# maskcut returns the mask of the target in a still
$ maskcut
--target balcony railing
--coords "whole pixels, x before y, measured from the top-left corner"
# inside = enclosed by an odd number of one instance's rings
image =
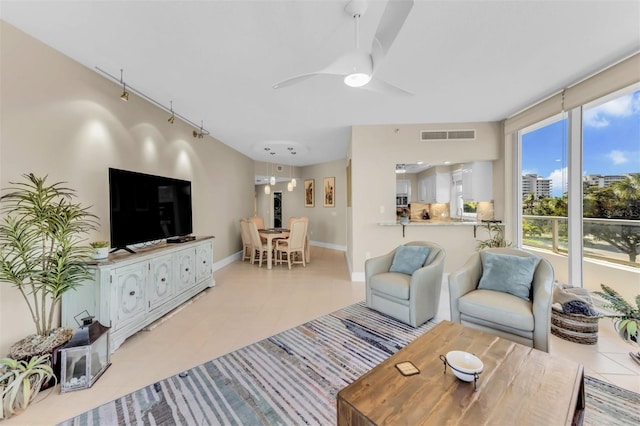
[[[589,218],[583,218],[583,256],[624,265],[640,268],[640,220],[601,219]],[[567,253],[568,242],[567,217],[523,215],[523,241],[524,245],[545,249],[557,253]]]

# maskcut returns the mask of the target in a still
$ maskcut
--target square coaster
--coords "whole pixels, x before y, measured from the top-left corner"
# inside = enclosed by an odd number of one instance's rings
[[[402,362],[395,364],[396,368],[405,376],[409,376],[413,375],[418,374],[421,372],[419,370],[412,362],[408,361],[404,361],[406,362]]]

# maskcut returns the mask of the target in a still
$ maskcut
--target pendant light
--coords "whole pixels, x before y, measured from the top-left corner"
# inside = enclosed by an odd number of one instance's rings
[[[267,196],[268,195],[272,192],[271,191],[270,185],[266,184],[265,183],[264,192]],[[267,172],[266,174],[268,177],[269,172],[268,165],[270,163],[266,163],[267,168]]]
[[[295,188],[297,184],[295,177],[292,176],[292,172],[293,168],[292,162],[290,162],[290,184],[292,188]],[[296,155],[296,153],[291,146],[288,149],[292,155]],[[292,191],[293,189],[289,190]]]

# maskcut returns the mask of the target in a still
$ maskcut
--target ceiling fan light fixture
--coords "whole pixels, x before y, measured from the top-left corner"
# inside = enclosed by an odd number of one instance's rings
[[[356,72],[348,75],[344,77],[344,83],[348,86],[357,88],[364,86],[369,83],[371,79],[371,75],[364,73],[360,73]]]

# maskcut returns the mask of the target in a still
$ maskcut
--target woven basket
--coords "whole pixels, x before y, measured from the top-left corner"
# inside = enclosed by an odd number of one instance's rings
[[[598,316],[588,316],[577,314],[568,314],[552,309],[551,316],[551,333],[563,339],[573,342],[583,344],[596,344],[598,339],[598,320],[602,317]]]

